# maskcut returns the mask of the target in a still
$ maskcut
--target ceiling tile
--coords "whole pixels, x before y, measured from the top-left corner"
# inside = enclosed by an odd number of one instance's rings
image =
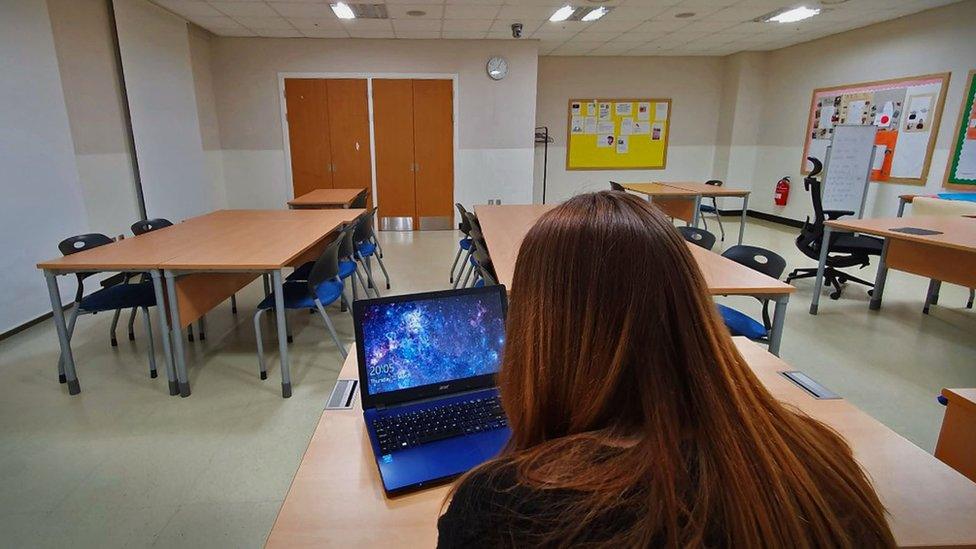
[[[442,31],[442,37],[446,39],[483,39],[487,36],[487,31],[479,30],[446,30],[447,21],[445,21],[445,30]]]
[[[269,4],[274,11],[281,15],[289,18],[302,17],[335,17],[328,3],[296,2],[273,2]]]
[[[584,31],[579,34],[575,37],[582,41],[607,42],[621,36],[621,33],[611,32],[606,32],[592,31],[594,32]]]
[[[449,4],[445,6],[444,15],[444,19],[494,19],[499,10],[500,6],[466,5],[459,5]]]
[[[228,16],[220,15],[215,16],[190,16],[186,18],[192,22],[209,30],[218,29],[233,29],[244,28],[237,22]]]
[[[394,30],[398,33],[402,31],[434,31],[439,33],[441,29],[441,21],[438,19],[394,19],[392,22]]]
[[[286,19],[295,27],[302,30],[309,29],[341,29],[342,25],[339,19],[334,17],[308,17],[300,18],[290,17]]]
[[[643,23],[632,29],[631,32],[646,33],[653,33],[672,32],[677,31],[687,26],[691,22],[678,20],[670,21],[663,21],[654,20]]]
[[[243,25],[253,30],[260,29],[292,29],[294,28],[289,21],[281,17],[276,16],[272,17],[254,16],[235,16],[234,19]]]
[[[461,32],[478,31],[484,33],[490,29],[493,23],[493,21],[489,19],[484,19],[478,20],[474,19],[454,20],[445,19],[443,22],[443,30],[453,32]]]
[[[522,5],[506,5],[501,7],[496,17],[499,19],[510,19],[515,20],[521,18],[539,20],[547,20],[558,8],[558,6],[544,6]]]
[[[443,17],[444,6],[435,4],[389,4],[387,8],[389,16],[394,19],[439,19]],[[424,12],[424,15],[407,15],[410,11],[417,12]]]
[[[543,20],[521,20],[520,22],[523,26],[523,36],[528,36],[535,32],[543,23]],[[495,19],[490,30],[494,32],[506,32],[511,33],[511,26],[513,22],[509,20]]]
[[[707,20],[696,21],[683,28],[677,32],[692,32],[696,31],[713,32],[717,32],[730,29],[740,23],[725,21],[713,21],[705,19]]]
[[[588,55],[619,55],[633,48],[635,44],[621,43],[606,43],[591,51]]]
[[[389,39],[396,38],[392,28],[388,30],[368,29],[363,29],[349,30],[350,37],[354,38],[375,39]]]
[[[608,21],[601,19],[592,23],[587,29],[602,31],[622,32],[630,30],[642,24],[642,21],[638,20],[620,20]]]
[[[154,3],[168,10],[183,16],[219,16],[221,13],[205,2],[196,0],[154,0]]]
[[[218,36],[233,37],[253,37],[258,35],[256,33],[248,29],[241,27],[241,29],[220,29],[212,32]]]
[[[269,6],[263,2],[246,1],[244,2],[218,1],[212,1],[208,3],[222,13],[233,16],[277,16],[277,13]]]
[[[304,36],[299,30],[293,29],[266,29],[252,28],[253,31],[260,36],[264,37],[287,38],[303,38]]]
[[[386,19],[356,19],[354,20],[344,20],[340,22],[345,29],[351,32],[354,31],[388,31],[392,32],[392,25],[390,20]]]
[[[438,39],[442,36],[439,30],[437,31],[396,31],[396,37],[403,39]]]
[[[301,30],[303,35],[309,38],[348,38],[349,36],[348,32],[341,28],[306,28]]]

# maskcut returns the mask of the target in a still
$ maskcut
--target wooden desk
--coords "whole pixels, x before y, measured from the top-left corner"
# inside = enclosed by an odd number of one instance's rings
[[[290,209],[317,209],[340,208],[349,208],[354,200],[362,194],[368,192],[366,188],[354,188],[352,189],[318,189],[305,194],[292,200],[287,203]]]
[[[976,389],[952,389],[944,388],[941,394],[947,406],[935,452],[935,456],[976,483]]]
[[[775,305],[769,348],[772,353],[779,354],[789,296],[796,290],[793,286],[772,278],[698,246],[688,243],[689,248],[704,276],[710,295],[747,295],[774,301]],[[511,289],[518,251],[525,235],[543,213],[555,207],[554,205],[503,205],[499,206],[476,206],[476,211],[499,282]]]
[[[897,213],[897,217],[902,217],[905,209],[905,205],[913,202],[916,197],[929,197],[938,198],[938,194],[904,194],[899,196],[899,204]]]
[[[149,272],[153,280],[159,314],[159,322],[166,337],[162,337],[171,394],[190,395],[182,335],[182,329],[251,282],[262,273],[271,274],[276,302],[283,396],[290,396],[290,377],[285,332],[281,269],[316,258],[327,244],[329,234],[366,211],[361,209],[337,209],[333,210],[223,210],[196,217],[172,226],[83,252],[40,263],[36,266],[45,271],[64,362],[69,394],[80,392],[55,276],[84,271],[110,271]]]
[[[392,499],[385,498],[363,422],[358,395],[353,410],[325,410],[311,439],[267,541],[267,547],[435,547],[437,538],[436,524],[448,487],[439,487]],[[793,368],[745,338],[734,338],[736,345],[762,383],[778,400],[792,405],[835,428],[851,444],[856,458],[867,472],[888,511],[890,525],[899,546],[950,547],[976,544],[976,485],[963,476],[842,399],[819,401],[778,373]],[[351,350],[338,378],[358,379],[355,350]]]
[[[742,206],[738,239],[737,243],[741,245],[743,240],[750,191],[741,189],[730,188],[724,186],[709,185],[699,182],[656,182],[665,185],[698,192],[702,197],[729,197],[742,199]]]
[[[887,272],[889,268],[931,278],[929,290],[923,311],[927,313],[930,304],[937,303],[939,287],[943,281],[970,287],[976,287],[976,219],[964,216],[953,217],[941,216],[913,216],[897,218],[840,219],[826,222],[810,314],[817,314],[830,236],[837,232],[853,232],[878,236],[884,238],[884,245],[869,306],[873,310],[880,309]],[[898,232],[891,229],[909,227],[940,231],[935,235],[917,235]]]
[[[667,215],[686,221],[689,225],[697,227],[700,210],[701,193],[694,190],[690,190],[658,183],[623,183],[623,188],[636,193],[646,195],[650,201]]]

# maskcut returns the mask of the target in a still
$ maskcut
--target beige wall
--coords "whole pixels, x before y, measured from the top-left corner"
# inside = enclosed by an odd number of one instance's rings
[[[456,74],[458,79],[458,116],[459,148],[455,164],[455,199],[468,204],[485,202],[491,198],[500,198],[505,202],[531,202],[532,172],[532,134],[535,112],[537,45],[533,41],[362,40],[228,38],[212,38],[212,68],[229,205],[237,207],[281,207],[292,194],[291,183],[287,182],[280,108],[279,73],[346,73],[363,75]],[[485,63],[492,54],[507,58],[510,69],[508,77],[495,83],[485,74]]]
[[[714,57],[541,57],[539,61],[539,77],[537,101],[537,125],[548,126],[554,141],[549,148],[547,188],[547,201],[559,201],[580,192],[607,188],[607,180],[626,181],[645,181],[649,179],[706,179],[711,177],[722,94],[723,76],[723,59]],[[667,164],[665,170],[583,171],[566,171],[565,166],[568,101],[572,98],[590,98],[638,97],[672,98],[672,109]],[[540,146],[536,152],[536,199],[541,200],[542,154]]]
[[[869,216],[895,215],[898,194],[913,192],[937,192],[941,188],[953,129],[958,116],[967,72],[976,67],[976,2],[972,0],[771,52],[764,71],[763,109],[751,208],[796,219],[803,219],[810,210],[809,196],[803,193],[799,168],[811,92],[816,88],[892,78],[951,71],[952,75],[926,187],[871,182],[865,212]],[[772,204],[773,186],[782,175],[792,175],[796,192],[792,193],[788,207],[777,207]]]

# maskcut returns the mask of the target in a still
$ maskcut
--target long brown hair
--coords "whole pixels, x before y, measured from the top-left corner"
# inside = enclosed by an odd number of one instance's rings
[[[759,382],[733,344],[707,292],[703,277],[680,235],[663,215],[645,202],[625,193],[607,191],[577,196],[544,215],[528,233],[521,246],[512,283],[506,348],[498,381],[513,435],[501,458],[481,471],[503,463],[514,467],[518,484],[541,490],[570,490],[578,494],[542,543],[567,546],[583,538],[597,516],[611,508],[637,519],[604,543],[609,546],[728,544],[734,546],[850,547],[895,545],[881,503],[846,443],[826,426],[777,402]]]

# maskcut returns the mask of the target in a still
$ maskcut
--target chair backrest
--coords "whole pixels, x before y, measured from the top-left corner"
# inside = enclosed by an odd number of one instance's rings
[[[459,227],[463,234],[468,235],[470,234],[471,225],[467,218],[468,213],[460,202],[455,204],[460,216],[460,222]]]
[[[355,253],[354,233],[356,229],[356,225],[361,219],[357,219],[352,222],[344,226],[337,237],[340,242],[338,254],[338,258],[345,260],[353,257]]]
[[[372,210],[368,211],[355,220],[354,242],[357,244],[369,240],[373,235],[372,223],[373,215],[376,210],[374,207]]]
[[[100,233],[89,233],[73,236],[65,239],[60,242],[58,246],[60,252],[66,256],[76,253],[108,244],[113,242],[112,238]]]
[[[723,252],[722,256],[773,278],[778,279],[784,271],[786,266],[786,260],[781,256],[770,250],[758,247],[746,245],[737,245],[731,247]]]
[[[610,180],[609,184],[612,191],[617,191],[626,192],[626,190],[623,186],[616,182]]]
[[[976,203],[967,201],[957,200],[949,200],[932,197],[914,197],[912,204],[911,215],[926,216],[945,216],[976,215]]]
[[[694,227],[681,226],[677,228],[685,240],[692,243],[709,250],[713,248],[716,241],[715,235],[706,230]]]
[[[481,230],[480,222],[479,222],[476,214],[471,212],[466,211],[465,215],[469,225],[469,230],[468,235],[472,238],[476,240],[484,240],[483,234]]]
[[[707,185],[714,186],[719,186],[719,187],[723,185],[723,181],[714,179],[705,181],[706,186]]]
[[[174,225],[173,223],[164,218],[156,218],[154,219],[141,220],[131,224],[131,230],[136,236]]]
[[[485,280],[485,285],[493,285],[497,284],[497,275],[494,269],[492,261],[489,255],[484,241],[474,240],[473,245],[472,256],[479,269],[479,273]]]
[[[316,288],[325,281],[338,278],[339,274],[339,249],[342,243],[342,234],[335,240],[326,247],[321,256],[317,259],[309,273],[307,282],[310,295],[315,295]]]
[[[351,203],[350,207],[356,209],[365,208],[367,204],[368,191],[364,189],[361,193],[356,196]]]

